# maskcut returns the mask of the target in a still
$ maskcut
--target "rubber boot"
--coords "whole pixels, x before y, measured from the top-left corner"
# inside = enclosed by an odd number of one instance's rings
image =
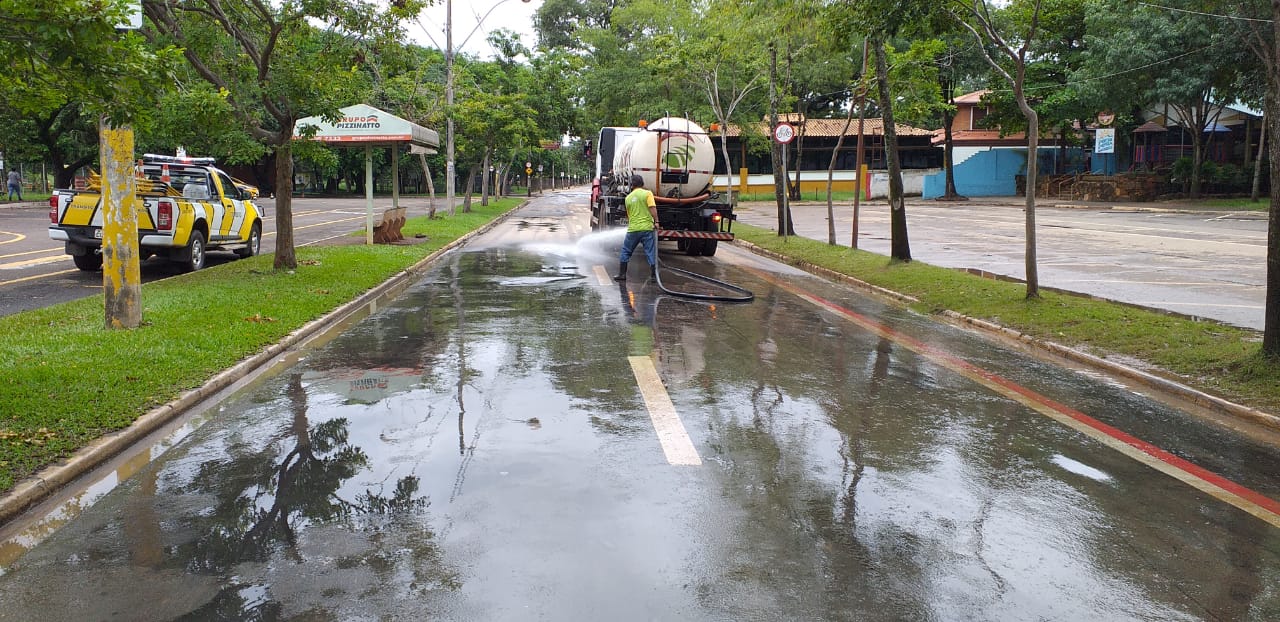
[[[619,269],[618,274],[612,278],[616,281],[623,281],[627,280],[627,276],[628,262],[623,261],[619,263]]]

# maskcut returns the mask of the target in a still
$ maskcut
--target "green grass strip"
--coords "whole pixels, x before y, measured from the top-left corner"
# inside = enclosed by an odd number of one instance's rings
[[[1201,321],[1087,297],[1041,290],[1039,299],[1027,299],[1025,284],[995,280],[917,261],[892,263],[886,256],[800,237],[781,237],[771,230],[738,223],[733,226],[736,236],[757,246],[853,277],[874,285],[912,296],[921,302],[912,307],[925,314],[948,310],[1008,327],[1033,337],[1080,349],[1096,356],[1127,359],[1130,364],[1155,366],[1147,371],[1170,377],[1193,388],[1271,413],[1280,412],[1280,362],[1262,357],[1259,332],[1208,321]]]
[[[412,245],[351,245],[297,248],[298,269],[275,272],[272,255],[257,256],[142,286],[143,326],[133,330],[106,330],[102,295],[0,318],[0,440],[0,491],[10,490],[16,482],[65,457],[104,434],[127,426],[144,413],[206,383],[210,378],[362,294],[435,251],[518,206],[522,200],[511,197],[451,217],[409,218],[403,230],[406,237],[426,233],[428,242]]]

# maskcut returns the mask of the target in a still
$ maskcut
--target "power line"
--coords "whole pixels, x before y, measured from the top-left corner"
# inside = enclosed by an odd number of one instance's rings
[[[1148,64],[1101,76],[1090,77],[1058,84],[1050,84],[1039,86],[1024,86],[1025,91],[1053,88],[1059,88],[1099,80],[1103,80],[1146,69],[1158,65],[1174,61],[1183,57],[1199,53],[1226,42],[1221,42],[1208,45],[1201,48],[1171,57],[1155,61]]]
[[[1140,2],[1137,4],[1153,8],[1202,16],[1243,21],[1248,21],[1266,23],[1273,23],[1274,20],[1268,19],[1244,17],[1220,14],[1216,14],[1153,4],[1145,2]]]

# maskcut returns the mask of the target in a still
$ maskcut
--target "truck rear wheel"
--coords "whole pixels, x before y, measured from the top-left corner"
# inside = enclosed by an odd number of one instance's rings
[[[101,269],[103,264],[103,259],[101,254],[91,250],[85,254],[81,255],[73,255],[73,261],[77,268],[83,271],[96,271]]]
[[[715,255],[718,245],[718,240],[703,240],[701,247],[701,255],[710,257]]]
[[[204,234],[198,230],[193,230],[188,245],[181,254],[180,260],[182,264],[183,271],[188,272],[196,271],[203,268],[205,264],[205,254],[206,250]]]

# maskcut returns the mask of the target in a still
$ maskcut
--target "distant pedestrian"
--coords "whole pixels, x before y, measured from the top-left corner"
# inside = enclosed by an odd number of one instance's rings
[[[656,276],[657,251],[656,246],[657,239],[655,231],[658,227],[658,214],[653,193],[645,189],[643,178],[639,175],[633,175],[631,180],[632,192],[624,199],[628,218],[628,226],[621,250],[619,271],[614,280],[625,281],[627,277],[628,262],[636,245],[642,245],[650,268],[651,276]]]
[[[8,199],[13,200],[16,193],[18,201],[23,200],[22,195],[22,181],[20,173],[16,170],[11,170],[8,174],[7,180],[8,188]]]

